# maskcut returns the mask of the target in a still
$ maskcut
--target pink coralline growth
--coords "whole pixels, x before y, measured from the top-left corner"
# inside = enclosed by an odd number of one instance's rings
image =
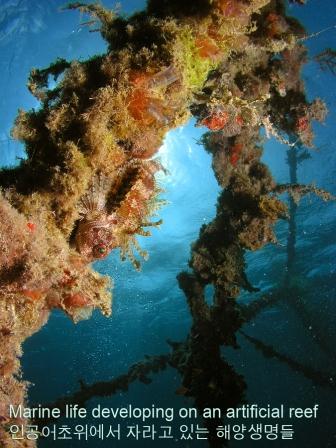
[[[304,133],[308,129],[309,125],[309,121],[307,116],[303,116],[298,118],[295,124],[295,128],[298,134]]]
[[[34,232],[36,229],[36,224],[32,222],[28,222],[27,224],[27,228],[32,232]]]
[[[251,164],[255,161],[259,154],[255,147],[251,147],[251,143],[246,139],[246,135],[243,131],[239,136],[232,137],[228,137],[221,131],[207,134],[204,141],[206,149],[212,154],[213,158],[212,166],[214,170],[217,179],[219,183],[223,188],[227,187],[236,172],[245,172],[247,164]]]
[[[147,88],[148,86],[148,82],[150,78],[150,74],[149,73],[138,70],[132,70],[129,74],[129,80],[131,84],[135,88]]]
[[[90,304],[90,300],[84,294],[80,293],[74,293],[76,294],[67,295],[64,300],[63,303],[68,307],[76,307],[74,308],[87,306]]]
[[[236,166],[239,159],[240,158],[240,154],[243,149],[243,145],[239,143],[237,143],[229,149],[231,154],[230,157],[230,161],[231,165]]]
[[[41,289],[30,289],[32,290],[27,289],[23,289],[20,291],[22,294],[22,295],[35,301],[35,300],[39,300],[45,295],[46,291],[47,290]]]
[[[26,392],[26,383],[20,381],[20,368],[18,359],[21,354],[21,345],[23,341],[38,329],[46,322],[49,313],[43,299],[45,295],[44,288],[48,287],[51,279],[45,279],[42,273],[36,271],[36,263],[43,262],[44,252],[46,251],[45,238],[39,239],[38,232],[42,232],[38,225],[32,232],[26,218],[13,208],[1,194],[0,196],[0,336],[0,422],[5,424],[8,419],[8,404],[19,405],[24,401]],[[0,446],[10,447],[14,446],[13,441],[0,424]],[[20,442],[20,448],[34,446],[27,440]],[[11,420],[11,424],[25,424],[21,419]]]
[[[267,28],[267,35],[271,38],[277,38],[284,34],[288,31],[289,27],[284,17],[273,12],[268,14],[266,18]]]
[[[22,254],[23,248],[21,243],[28,243],[31,238],[29,230],[30,230],[26,219],[10,206],[10,205],[1,194],[0,199],[0,215],[1,219],[0,246],[0,269],[11,266]]]
[[[314,136],[311,125],[308,121],[304,121],[302,124],[302,122],[297,125],[299,126],[294,128],[295,133],[297,134],[300,140],[305,146],[309,147],[313,147],[313,140]]]
[[[298,44],[282,51],[278,60],[274,62],[273,68],[270,77],[272,87],[276,92],[275,104],[279,106],[279,110],[273,109],[268,131],[282,142],[284,141],[276,130],[277,127],[282,129],[296,141],[300,141],[304,145],[308,147],[314,147],[313,142],[314,136],[312,126],[314,120],[321,122],[325,120],[327,112],[326,104],[322,100],[317,99],[310,103],[306,100],[305,93],[304,84],[301,77],[301,70],[303,65],[307,60],[307,49],[299,42]],[[290,113],[284,113],[290,109]]]
[[[219,111],[215,112],[211,115],[207,117],[202,120],[201,124],[205,126],[209,129],[213,131],[218,131],[224,128],[228,122],[229,120],[229,115],[227,112],[223,111]]]
[[[203,58],[217,59],[221,57],[221,53],[219,48],[215,41],[214,40],[207,36],[201,36],[196,39],[195,44],[198,50],[200,56]]]
[[[228,137],[238,135],[241,133],[244,122],[243,118],[239,115],[237,116],[232,116],[231,119],[223,129],[223,134]]]
[[[41,262],[46,257],[44,252],[47,245],[44,235],[44,231],[34,223],[29,221],[14,209],[4,197],[0,196],[0,292],[17,291],[22,291],[23,295],[29,293],[24,291],[40,290],[49,286],[49,280],[45,280],[39,272],[35,272],[35,267],[36,263]]]
[[[0,292],[2,296],[9,297],[13,300],[13,304],[18,303],[20,307],[15,311],[13,316],[20,315],[23,320],[25,314],[32,320],[32,315],[24,311],[26,307],[35,306],[35,319],[39,321],[41,316],[45,319],[51,307],[61,308],[68,312],[64,299],[65,295],[73,294],[73,290],[90,289],[95,283],[99,283],[98,278],[91,277],[90,269],[86,266],[87,262],[78,254],[69,254],[66,241],[62,237],[56,238],[55,234],[51,241],[45,231],[47,223],[41,218],[36,217],[34,221],[40,221],[38,225],[34,223],[34,231],[31,230],[32,221],[28,221],[10,205],[6,199],[0,196]],[[102,288],[107,282],[101,279]]]
[[[244,120],[238,109],[232,105],[224,106],[210,111],[207,116],[200,121],[201,125],[205,126],[212,131],[222,131],[223,135],[230,137],[236,135],[240,133],[244,124]]]
[[[315,120],[319,122],[324,122],[327,114],[327,109],[325,104],[321,99],[316,99],[310,104],[308,104],[303,107],[298,109],[297,114],[294,125],[294,131],[298,136],[303,144],[309,147],[313,147],[313,140],[314,136],[312,128],[312,121]]]
[[[218,8],[222,14],[226,17],[231,18],[238,17],[242,15],[244,10],[244,5],[238,0],[217,0],[216,2]]]
[[[21,380],[19,359],[22,353],[22,343],[46,323],[52,308],[60,308],[72,317],[74,321],[89,317],[93,307],[101,307],[108,315],[110,298],[106,293],[107,281],[94,274],[78,254],[70,253],[65,239],[55,231],[49,236],[46,229],[52,225],[43,214],[43,208],[40,209],[41,214],[32,216],[28,219],[11,205],[1,194],[0,197],[0,361],[0,446],[7,448],[29,448],[35,446],[35,442],[24,439],[14,441],[6,429],[7,421],[12,425],[26,425],[25,419],[7,417],[9,405],[18,406],[26,400],[27,383]]]
[[[149,126],[156,122],[162,124],[166,125],[169,121],[169,110],[166,104],[162,100],[155,97],[151,95],[149,91],[143,88],[138,88],[133,91],[129,96],[127,100],[129,113],[136,120],[141,122],[145,126]]]
[[[242,116],[241,115],[237,115],[235,118],[235,122],[236,122],[238,126],[243,126],[244,124],[244,120]]]
[[[156,120],[165,122],[165,118],[163,114],[163,108],[160,101],[150,97],[148,92],[144,89],[135,89],[130,95],[128,99],[128,109],[131,115],[135,120],[140,121],[145,125],[150,125]]]

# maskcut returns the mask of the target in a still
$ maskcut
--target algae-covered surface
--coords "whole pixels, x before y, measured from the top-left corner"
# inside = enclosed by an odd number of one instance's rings
[[[336,11],[333,2],[265,0],[215,0],[126,2],[122,4],[28,0],[4,1],[0,10],[1,82],[4,89],[1,102],[0,239],[0,447],[101,446],[112,443],[109,438],[90,435],[84,440],[73,434],[70,440],[47,433],[52,426],[112,424],[89,416],[84,420],[66,418],[66,409],[77,405],[90,410],[96,406],[173,409],[177,417],[181,408],[195,408],[199,416],[193,420],[155,418],[142,424],[171,425],[173,436],[167,439],[126,436],[130,426],[140,423],[135,417],[113,419],[113,425],[122,425],[118,446],[247,446],[331,447],[335,445],[335,330],[333,297],[335,280],[334,196],[335,138]],[[315,418],[259,420],[223,418],[227,410],[245,405],[319,409]],[[251,424],[278,424],[278,439],[251,437]],[[60,419],[37,418],[28,411],[39,404],[45,409],[60,409]],[[219,435],[222,425],[247,425],[243,438]],[[204,408],[221,408],[221,416],[202,418]],[[280,428],[291,423],[295,432],[286,438]],[[25,415],[10,415],[9,408],[27,408]],[[183,438],[182,424],[189,425],[189,439]],[[23,438],[15,437],[15,431],[23,430]],[[190,424],[205,430],[193,432]]]

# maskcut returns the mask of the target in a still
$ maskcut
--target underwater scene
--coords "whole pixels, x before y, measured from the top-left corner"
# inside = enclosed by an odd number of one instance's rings
[[[336,448],[336,307],[335,300],[336,132],[336,2],[330,0],[134,0],[67,3],[63,0],[0,0],[1,87],[0,128],[0,448],[99,447],[231,447]]]

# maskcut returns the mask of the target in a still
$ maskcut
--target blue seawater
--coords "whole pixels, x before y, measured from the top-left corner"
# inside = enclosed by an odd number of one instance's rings
[[[189,332],[191,321],[184,295],[177,286],[176,275],[187,266],[191,243],[197,238],[200,226],[213,218],[219,188],[212,173],[210,156],[197,143],[203,131],[192,122],[169,133],[160,152],[161,161],[170,173],[158,177],[168,204],[158,212],[164,223],[161,229],[155,229],[151,238],[141,238],[140,244],[150,252],[150,260],[143,265],[141,273],[137,273],[128,262],[122,263],[117,252],[95,265],[97,270],[112,277],[115,283],[114,292],[113,315],[109,320],[96,312],[90,320],[74,325],[62,312],[54,312],[46,326],[24,343],[23,378],[30,382],[29,404],[46,403],[78,390],[80,380],[87,384],[109,380],[126,372],[131,365],[142,360],[144,356],[169,353],[168,339],[183,340]],[[330,374],[330,388],[319,386],[279,359],[267,358],[242,336],[238,336],[239,350],[225,349],[224,354],[237,371],[244,375],[248,386],[247,397],[249,403],[309,407],[319,404],[318,420],[296,420],[294,440],[252,442],[260,447],[335,448],[336,375],[335,266],[336,250],[335,227],[336,206],[334,202],[325,203],[311,195],[300,202],[297,214],[297,281],[304,292],[297,303],[284,291],[280,301],[259,313],[257,317],[243,327],[244,332],[273,346],[277,351],[306,366]],[[31,67],[45,67],[57,57],[84,59],[105,49],[105,44],[97,33],[89,33],[77,12],[61,12],[64,0],[2,0],[0,7],[0,81],[2,94],[0,100],[0,162],[2,166],[15,165],[24,154],[24,148],[10,138],[10,130],[18,108],[28,109],[39,106],[24,86]],[[321,70],[312,57],[327,47],[336,47],[336,29],[334,28],[306,41],[310,57],[303,74],[309,98],[320,97],[327,102],[329,113],[325,125],[316,125],[316,150],[310,151],[311,157],[298,167],[299,183],[312,183],[336,194],[335,176],[336,158],[335,138],[336,134],[336,76]],[[180,376],[170,368],[161,373],[152,375],[153,382],[148,385],[138,382],[131,385],[128,392],[89,401],[90,406],[122,407],[130,404],[143,408],[153,404],[163,407],[193,407],[192,401],[174,393],[180,386]],[[246,255],[249,279],[256,286],[267,292],[277,289],[285,277],[288,224],[282,221],[276,228],[279,243]],[[309,0],[304,8],[291,4],[288,8],[291,14],[300,19],[310,34],[336,24],[336,3],[332,0]],[[208,446],[205,441],[160,440],[153,442],[140,440],[135,442],[125,438],[119,442],[104,442],[91,437],[87,442],[45,440],[38,444],[42,447],[66,447],[135,446],[142,448],[149,446]],[[289,182],[289,172],[286,160],[286,147],[271,139],[266,142],[263,157],[278,182]],[[122,5],[123,11],[129,13],[142,8],[144,0],[125,0]],[[251,447],[252,441],[232,441],[231,446]],[[240,300],[245,303],[254,299],[250,294],[243,294]],[[112,7],[114,2],[107,0],[103,4]]]

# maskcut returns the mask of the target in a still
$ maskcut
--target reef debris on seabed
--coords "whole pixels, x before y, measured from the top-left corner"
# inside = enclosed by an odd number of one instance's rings
[[[308,102],[299,71],[306,59],[306,50],[302,43],[305,29],[293,18],[286,16],[282,0],[198,0],[184,2],[149,0],[147,9],[128,18],[119,16],[98,4],[72,3],[66,7],[90,14],[100,23],[100,31],[108,46],[107,52],[85,61],[58,60],[45,69],[32,69],[27,86],[41,104],[39,109],[19,113],[13,129],[13,136],[25,144],[27,158],[16,168],[0,170],[0,265],[1,411],[0,441],[4,447],[34,446],[34,441],[12,441],[7,431],[10,422],[6,414],[6,405],[23,403],[28,385],[20,380],[19,358],[22,342],[46,322],[51,309],[61,308],[75,321],[88,317],[93,308],[99,308],[108,316],[111,311],[111,282],[94,271],[90,262],[106,257],[112,250],[119,248],[123,259],[128,257],[138,270],[141,265],[134,251],[146,259],[147,255],[138,245],[136,235],[150,236],[147,227],[160,225],[161,221],[151,222],[151,217],[161,204],[159,186],[154,176],[162,167],[155,156],[167,131],[185,123],[193,114],[198,125],[209,128],[202,141],[213,157],[213,169],[223,191],[219,197],[216,220],[201,229],[200,237],[193,247],[190,265],[194,274],[180,274],[179,282],[187,297],[194,323],[188,344],[189,362],[179,369],[184,377],[183,385],[199,406],[208,401],[228,400],[219,391],[229,384],[232,388],[233,404],[242,399],[244,382],[220,356],[219,346],[223,344],[235,345],[235,334],[242,322],[234,305],[241,287],[253,292],[244,272],[243,250],[255,250],[276,239],[272,227],[278,219],[286,217],[286,207],[277,196],[277,186],[266,166],[259,161],[262,151],[259,130],[264,126],[268,135],[313,146],[312,120],[324,121],[327,109],[320,99]],[[219,367],[216,382],[209,372],[198,367],[210,356]],[[206,283],[215,285],[214,307],[205,306],[203,293]],[[50,74],[57,80],[62,73],[63,77],[53,89],[47,88]],[[227,327],[228,316],[233,317]]]

